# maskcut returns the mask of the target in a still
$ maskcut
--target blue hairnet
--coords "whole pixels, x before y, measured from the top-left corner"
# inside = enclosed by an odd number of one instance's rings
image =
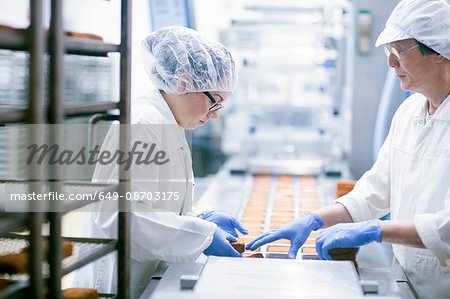
[[[216,91],[223,91],[232,92],[236,86],[238,77],[233,58],[230,53],[224,46],[219,43],[207,40],[196,31],[188,28],[176,26],[167,26],[153,32],[142,41],[142,55],[144,67],[152,82],[157,88],[164,91],[169,94],[181,94],[191,92]]]

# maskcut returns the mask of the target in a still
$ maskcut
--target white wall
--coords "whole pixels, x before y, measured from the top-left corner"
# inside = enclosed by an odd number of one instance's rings
[[[353,113],[352,122],[352,152],[350,158],[350,168],[352,173],[356,179],[371,167],[373,163],[372,152],[374,127],[378,105],[384,82],[387,69],[387,60],[382,47],[376,49],[374,46],[376,39],[385,26],[385,22],[398,1],[386,0],[354,0],[355,12],[361,9],[367,9],[372,13],[373,19],[371,42],[372,44],[372,50],[370,54],[362,56],[356,53],[354,61],[353,97],[352,109]]]
[[[131,92],[132,100],[151,88],[151,83],[143,67],[141,57],[141,42],[151,31],[151,24],[148,0],[134,0],[133,2],[132,37],[132,59]]]

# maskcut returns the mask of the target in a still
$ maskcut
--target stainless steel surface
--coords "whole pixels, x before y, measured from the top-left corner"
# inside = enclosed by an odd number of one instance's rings
[[[182,289],[193,289],[199,279],[199,276],[197,275],[182,275],[180,278],[180,284]]]
[[[401,297],[404,299],[416,299],[419,298],[415,296],[411,290],[410,286],[409,286],[408,282],[404,281],[399,281],[398,283],[397,281],[397,286],[398,286],[401,292]]]
[[[358,270],[360,280],[365,281],[372,281],[377,283],[377,295],[382,296],[401,296],[401,292],[391,272],[390,268],[378,268],[374,267],[368,268],[364,267],[360,267]]]
[[[165,272],[162,278],[153,291],[152,286],[148,286],[141,296],[142,299],[147,298],[159,298],[159,296],[165,296],[165,294],[174,294],[189,295],[193,291],[188,289],[180,289],[180,280],[182,275],[192,275],[199,276],[206,260],[206,256],[202,255],[193,263],[179,263],[171,264]]]
[[[276,174],[299,175],[319,175],[323,173],[324,169],[324,162],[321,160],[301,160],[297,159],[293,160],[260,159],[251,159],[249,163],[249,169],[250,173],[255,174]]]
[[[363,294],[358,282],[358,277],[351,262],[302,261],[263,259],[241,259],[214,257],[209,258],[193,291],[185,290],[179,290],[179,284],[174,283],[179,280],[181,275],[187,272],[196,275],[198,271],[199,263],[189,266],[185,264],[181,266],[174,264],[167,271],[151,298],[155,299],[172,298],[270,298],[278,297],[283,298],[335,298],[362,298]]]
[[[318,298],[345,298],[361,298],[363,295],[354,266],[350,261],[312,261],[261,259],[240,259],[217,257],[210,256],[202,272],[201,277],[193,292],[197,294],[220,294],[220,298],[242,296],[246,297],[273,298],[277,296],[287,298],[311,297]]]

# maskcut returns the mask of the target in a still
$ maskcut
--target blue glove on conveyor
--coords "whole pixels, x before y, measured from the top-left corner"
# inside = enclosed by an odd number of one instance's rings
[[[245,235],[248,234],[248,231],[240,221],[238,221],[235,217],[227,215],[223,213],[212,211],[203,214],[203,219],[207,221],[215,223],[219,228],[235,237],[239,237],[236,231],[236,229]]]
[[[236,242],[237,238],[224,231],[218,227],[217,228],[213,236],[213,240],[209,247],[202,252],[206,255],[223,256],[237,257],[241,257],[243,255],[238,252],[230,245],[229,241]]]
[[[374,241],[379,242],[381,241],[381,234],[380,221],[377,219],[363,222],[353,223],[341,223],[330,227],[320,232],[316,241],[316,250],[318,253],[320,258],[330,260],[332,259],[328,252],[330,249],[339,247],[344,248],[355,247],[364,245]]]
[[[307,213],[292,221],[263,234],[247,244],[246,248],[250,250],[254,250],[263,245],[280,239],[288,239],[292,243],[288,253],[288,257],[291,259],[295,259],[298,251],[313,230],[320,229],[324,224],[320,216],[315,213]]]

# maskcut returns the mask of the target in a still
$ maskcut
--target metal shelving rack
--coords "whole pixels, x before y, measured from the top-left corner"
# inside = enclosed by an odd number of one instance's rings
[[[120,109],[119,120],[121,124],[130,124],[131,56],[131,0],[121,0],[121,41],[119,45],[105,43],[100,41],[65,36],[63,31],[62,0],[51,0],[51,17],[48,39],[43,28],[44,0],[30,0],[30,25],[28,29],[20,30],[0,31],[0,49],[29,52],[29,60],[28,109],[8,108],[0,110],[0,124],[15,123],[40,124],[63,124],[66,117],[83,116],[106,112],[113,109]],[[129,255],[129,226],[127,201],[119,201],[118,240],[61,238],[61,226],[62,212],[54,212],[4,213],[0,219],[0,234],[1,238],[26,239],[29,245],[29,279],[10,285],[0,292],[0,298],[14,298],[21,297],[44,298],[44,289],[46,284],[50,298],[62,298],[61,285],[61,277],[117,249],[119,260],[118,291],[116,296],[120,298],[129,298],[130,293],[129,284],[130,276]],[[105,56],[112,51],[120,54],[120,102],[97,102],[79,105],[64,105],[63,56],[67,54],[95,56]],[[93,251],[70,263],[63,262],[61,240],[69,240],[78,244],[101,244]],[[44,257],[42,246],[43,237],[41,231],[45,219],[49,219],[50,227],[48,262],[50,271],[48,279],[43,277],[42,261]],[[50,71],[49,88],[50,101],[47,109],[44,104],[44,56],[47,52],[50,56],[49,67]],[[120,168],[119,186],[108,186],[122,192],[129,191],[129,173]],[[120,150],[128,152],[130,131],[129,126],[121,126],[120,137]],[[25,237],[8,233],[21,228],[28,228],[30,234]],[[35,177],[44,170],[34,166],[29,169],[30,177]],[[52,191],[61,190],[66,182],[60,181],[52,185]],[[38,184],[28,183],[29,191],[40,191]],[[52,141],[57,142],[62,137],[55,133]],[[35,142],[38,134],[30,134],[31,142]],[[81,205],[74,205],[64,210],[77,208]],[[50,169],[54,174],[61,170]]]

